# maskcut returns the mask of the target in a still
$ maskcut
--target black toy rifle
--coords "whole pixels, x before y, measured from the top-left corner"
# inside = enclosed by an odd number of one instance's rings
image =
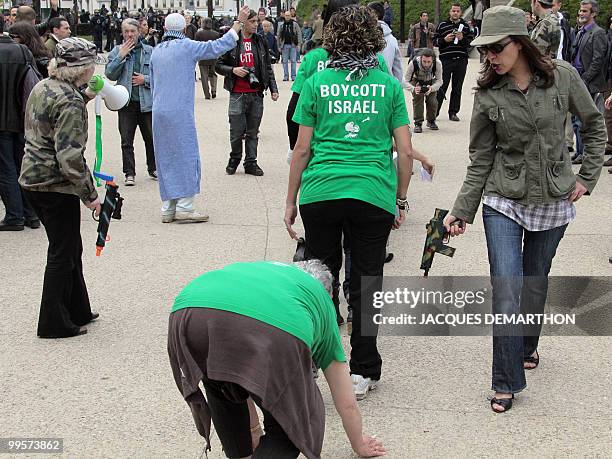
[[[96,248],[96,256],[100,256],[103,249],[107,241],[111,239],[108,238],[108,231],[111,219],[111,218],[119,220],[121,219],[121,212],[124,198],[120,196],[118,189],[119,187],[111,180],[105,183],[106,193],[98,221]]]

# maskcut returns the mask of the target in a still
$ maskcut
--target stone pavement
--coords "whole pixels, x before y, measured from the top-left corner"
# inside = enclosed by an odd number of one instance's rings
[[[36,328],[47,244],[43,229],[0,234],[2,287],[0,297],[4,312],[0,317],[0,437],[64,437],[65,457],[199,458],[204,446],[172,378],[166,351],[166,323],[174,297],[186,283],[206,270],[219,268],[231,262],[263,259],[288,261],[296,245],[288,238],[282,222],[287,179],[285,111],[290,95],[289,84],[280,82],[281,98],[276,104],[267,97],[258,159],[266,175],[260,178],[243,175],[242,166],[234,177],[224,175],[228,154],[227,94],[219,81],[219,98],[205,102],[199,86],[195,102],[202,162],[202,193],[197,200],[198,206],[210,214],[211,222],[197,225],[161,224],[157,183],[147,177],[141,136],[136,135],[137,186],[120,190],[125,197],[123,220],[111,222],[111,240],[100,258],[95,257],[96,224],[83,207],[84,270],[93,308],[102,315],[85,336],[63,340],[37,340]],[[490,337],[382,337],[379,344],[384,363],[381,384],[361,404],[366,432],[382,438],[392,458],[494,456],[555,457],[574,456],[609,457],[612,445],[612,423],[610,389],[612,340],[608,337],[543,337],[540,348],[542,361],[538,369],[528,374],[528,389],[519,395],[512,411],[503,415],[492,414],[488,403],[491,357]],[[435,180],[430,185],[414,179],[409,191],[410,211],[407,222],[391,236],[390,249],[396,257],[385,269],[386,275],[420,275],[419,264],[425,234],[424,225],[436,207],[451,207],[465,172],[473,87],[478,64],[472,59],[464,88],[460,123],[452,123],[441,115],[439,131],[414,135],[415,146],[432,157],[437,165]],[[578,202],[578,219],[570,225],[553,265],[552,275],[611,275],[612,240],[609,229],[612,176],[604,171],[594,195]],[[454,259],[437,256],[431,275],[487,275],[488,268],[482,223],[479,216],[463,237],[452,240],[457,252]],[[328,411],[323,458],[352,457],[352,453],[323,378],[318,379]],[[121,178],[121,156],[116,113],[104,112],[104,170]],[[94,162],[94,104],[90,104],[88,161]],[[224,457],[216,436],[210,458]],[[348,342],[344,326],[341,332],[346,346]]]

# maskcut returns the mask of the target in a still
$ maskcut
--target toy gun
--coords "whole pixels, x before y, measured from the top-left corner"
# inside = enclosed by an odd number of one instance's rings
[[[96,248],[96,256],[100,256],[102,251],[105,246],[106,242],[110,240],[108,236],[108,231],[111,219],[111,218],[119,220],[121,219],[121,212],[124,199],[118,192],[118,185],[114,184],[113,177],[102,177],[111,179],[107,180],[105,185],[106,189],[106,193],[100,214],[99,219],[96,220],[95,215],[93,218],[98,222]]]
[[[453,258],[456,249],[446,245],[450,237],[443,224],[443,220],[448,213],[448,210],[436,208],[433,218],[426,224],[427,234],[420,269],[424,269],[424,277],[427,277],[433,261],[434,256],[436,252]],[[452,225],[462,226],[463,222],[459,220],[452,223]]]

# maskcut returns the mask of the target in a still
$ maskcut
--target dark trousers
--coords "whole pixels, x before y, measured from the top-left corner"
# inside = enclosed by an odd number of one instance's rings
[[[340,200],[323,201],[300,206],[300,213],[304,226],[307,251],[311,257],[319,259],[328,266],[333,276],[337,279],[342,262],[342,241],[343,227],[350,233],[350,294],[349,303],[353,310],[350,365],[351,373],[360,375],[376,380],[380,379],[382,360],[377,348],[376,330],[372,318],[374,313],[371,300],[373,292],[382,289],[382,279],[387,240],[394,220],[394,215],[366,202],[353,199],[338,199]],[[363,324],[367,325],[368,333],[362,333]]]
[[[25,140],[22,134],[4,131],[0,131],[0,197],[5,207],[5,212],[4,223],[11,225],[23,225],[25,221],[30,221],[37,218],[34,212],[28,203],[20,188],[18,183],[24,151]]]
[[[540,314],[544,312],[548,286],[548,276],[556,250],[565,232],[567,225],[543,231],[527,231],[513,220],[484,204],[483,217],[493,290],[493,314]],[[524,364],[524,358],[533,354],[538,346],[541,326],[529,326],[529,335],[523,336],[518,326],[494,326],[493,335],[492,390],[504,393],[517,393],[526,387]]]
[[[108,29],[107,32],[107,40],[105,48],[105,51],[110,52],[113,48],[115,45],[115,30],[113,29]]]
[[[46,232],[49,243],[37,333],[40,337],[68,337],[77,334],[80,326],[87,324],[92,317],[88,294],[82,271],[82,244],[80,232],[80,201],[77,196],[62,193],[25,191],[26,196],[39,216]]]
[[[299,125],[293,121],[293,116],[299,100],[300,94],[296,93],[292,93],[292,96],[289,103],[287,110],[286,117],[287,129],[289,140],[289,147],[292,151],[296,143],[299,131]]]
[[[230,127],[230,144],[231,146],[230,159],[238,164],[242,158],[243,150],[243,138],[245,147],[245,156],[244,165],[256,164],[257,160],[258,135],[263,113],[264,106],[263,101],[263,93],[259,92],[255,93],[235,93],[231,92],[228,111]]]
[[[467,58],[448,59],[440,58],[443,65],[443,83],[441,87],[437,92],[438,107],[437,112],[439,116],[443,101],[446,97],[446,93],[449,85],[452,80],[452,86],[448,111],[449,115],[459,113],[460,109],[462,89],[463,84],[466,73],[468,61]]]
[[[126,176],[136,176],[135,169],[134,142],[136,127],[139,127],[145,146],[147,165],[147,169],[149,173],[156,171],[156,167],[152,131],[152,112],[142,113],[140,109],[140,102],[130,101],[129,104],[118,112],[119,130],[121,138],[121,142],[123,165],[123,171]],[[137,88],[132,89],[137,91]]]
[[[217,87],[217,75],[215,71],[215,65],[214,60],[212,64],[204,63],[208,61],[200,61],[199,66],[201,78],[201,82],[204,94],[206,99],[211,99],[211,94],[216,97]]]
[[[278,422],[273,418],[271,414],[261,407],[261,402],[256,396],[250,395],[260,408],[264,416],[264,425],[265,435],[261,437],[258,447],[253,451],[251,440],[249,412],[246,401],[250,394],[244,388],[232,383],[211,380],[204,378],[203,382],[212,420],[226,456],[230,458],[240,458],[249,456],[262,459],[289,458],[296,458],[300,453],[299,449],[293,444]]]
[[[96,47],[98,53],[102,53],[103,49],[103,43],[102,45],[103,39],[102,32],[98,32],[100,33],[94,33],[93,36],[93,40]]]

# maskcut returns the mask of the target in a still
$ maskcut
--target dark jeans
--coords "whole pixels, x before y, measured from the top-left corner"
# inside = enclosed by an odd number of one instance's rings
[[[289,103],[287,110],[286,117],[287,129],[289,140],[289,147],[292,151],[296,143],[299,131],[299,125],[293,121],[293,116],[295,112],[300,95],[297,93],[293,93]]]
[[[255,93],[235,93],[231,92],[228,111],[230,127],[230,139],[231,149],[230,158],[239,163],[242,158],[243,150],[243,137],[245,146],[245,154],[244,165],[257,163],[257,152],[259,128],[263,114],[263,93],[259,92]]]
[[[261,402],[256,396],[251,396],[263,412],[265,435],[261,437],[258,447],[253,451],[251,440],[249,411],[246,401],[250,394],[244,388],[232,383],[212,380],[205,378],[203,384],[206,391],[206,397],[210,409],[212,421],[225,453],[228,458],[241,458],[249,456],[262,459],[289,458],[296,458],[300,453],[299,449],[293,444],[278,422],[273,418],[271,414],[261,407]]]
[[[452,80],[452,86],[448,111],[449,115],[459,113],[460,109],[462,89],[463,84],[466,73],[468,61],[466,58],[448,59],[443,59],[442,57],[441,61],[443,65],[443,83],[441,87],[437,92],[438,107],[437,110],[438,115],[439,115],[443,102],[446,97],[446,93],[449,85]]]
[[[82,244],[80,232],[80,201],[77,196],[62,193],[25,191],[26,196],[39,216],[47,235],[49,243],[38,326],[38,337],[66,337],[75,335],[79,331],[79,327],[88,323],[92,317],[88,294],[82,271]]]
[[[11,225],[23,225],[25,221],[30,221],[37,218],[35,214],[21,190],[18,183],[18,179],[20,174],[25,142],[22,134],[4,131],[0,131],[0,197],[5,207],[5,212],[4,223]]]
[[[342,262],[342,240],[343,228],[347,228],[350,233],[350,305],[353,310],[353,319],[351,341],[350,369],[352,373],[379,380],[381,373],[382,360],[377,348],[377,336],[362,336],[363,323],[372,323],[373,310],[372,303],[369,299],[374,291],[382,289],[382,278],[387,240],[394,220],[394,215],[380,208],[360,200],[350,199],[338,199],[340,200],[323,201],[300,206],[300,214],[304,225],[307,250],[311,257],[319,259],[328,266],[333,276],[337,279]],[[361,276],[373,276],[366,281]],[[365,298],[362,304],[362,288]]]
[[[147,169],[149,173],[156,171],[156,167],[152,131],[152,112],[142,113],[140,109],[140,102],[130,101],[128,105],[120,110],[118,114],[119,130],[121,138],[121,142],[123,165],[123,171],[126,176],[136,176],[135,167],[134,142],[136,127],[139,127],[145,146],[147,165]]]
[[[493,289],[493,314],[543,313],[547,295],[548,276],[557,247],[565,232],[567,225],[544,231],[527,231],[516,222],[488,206],[483,205],[483,217]],[[536,331],[536,336],[521,336],[519,331],[518,336],[501,336],[494,327],[493,347],[492,390],[509,394],[519,392],[526,387],[524,364],[524,358],[533,354],[538,347],[540,327]]]

